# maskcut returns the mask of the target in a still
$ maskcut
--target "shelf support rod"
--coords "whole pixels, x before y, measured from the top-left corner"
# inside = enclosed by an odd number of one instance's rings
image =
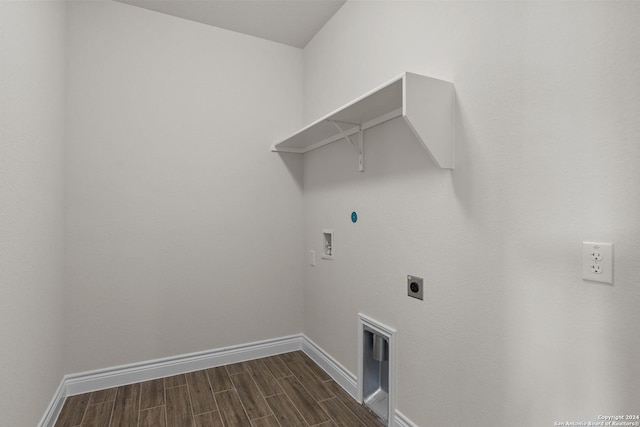
[[[343,122],[335,120],[327,120],[332,123],[340,133],[341,136],[349,142],[355,148],[358,153],[358,170],[362,173],[364,170],[364,158],[363,153],[364,149],[363,144],[363,128],[361,124],[347,122]],[[346,134],[344,130],[340,127],[338,123],[342,123],[350,125],[357,126],[359,136],[357,144],[352,140],[350,136]]]

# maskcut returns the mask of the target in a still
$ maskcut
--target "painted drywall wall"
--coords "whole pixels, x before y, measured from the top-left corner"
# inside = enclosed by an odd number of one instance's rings
[[[271,142],[302,124],[302,50],[115,2],[71,2],[69,10],[69,112],[67,122],[69,137],[66,160],[67,197],[66,318],[67,372],[76,372],[210,349],[298,333],[302,322],[303,226],[301,191],[301,162],[294,157],[277,156],[268,151]]]
[[[555,421],[597,421],[599,415],[638,414],[640,393],[640,310],[640,221],[640,87],[639,83],[640,4],[632,2],[348,2],[305,49],[305,122],[312,121],[406,70],[455,82],[457,95],[456,170],[438,170],[401,121],[396,120],[365,132],[365,173],[358,173],[355,151],[344,141],[304,155],[304,192],[307,249],[321,250],[321,228],[334,229],[334,259],[305,268],[305,333],[352,372],[356,372],[356,328],[358,311],[397,328],[398,409],[418,425],[552,426]],[[581,244],[584,240],[615,243],[615,284],[611,286],[581,280]],[[424,303],[406,296],[406,274],[423,276],[426,285]],[[352,225],[349,213],[356,210],[360,220]]]
[[[63,275],[62,271],[63,241],[63,127],[65,54],[65,5],[58,2],[0,2],[0,340],[2,347],[0,354],[0,415],[2,426],[32,426],[37,424],[60,383],[63,373],[62,312]]]

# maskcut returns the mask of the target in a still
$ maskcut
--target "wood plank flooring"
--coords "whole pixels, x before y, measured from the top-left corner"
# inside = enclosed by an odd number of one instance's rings
[[[213,368],[75,396],[68,396],[54,427],[282,427],[382,427],[380,423],[336,383],[323,370],[300,350],[275,356]]]

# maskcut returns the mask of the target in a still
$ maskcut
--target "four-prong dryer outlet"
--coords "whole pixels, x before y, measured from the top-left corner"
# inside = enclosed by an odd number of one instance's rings
[[[407,277],[407,295],[416,299],[423,300],[423,278],[415,276],[409,275]]]

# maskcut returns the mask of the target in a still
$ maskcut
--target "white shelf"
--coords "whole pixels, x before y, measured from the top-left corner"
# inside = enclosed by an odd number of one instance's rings
[[[360,152],[360,166],[362,171],[362,131],[401,116],[439,167],[453,169],[454,124],[455,120],[454,104],[455,100],[453,84],[448,82],[416,74],[406,72],[387,83],[371,91],[305,127],[296,133],[272,146],[272,152],[304,153],[346,138],[351,140]],[[359,133],[359,136],[350,137]]]

